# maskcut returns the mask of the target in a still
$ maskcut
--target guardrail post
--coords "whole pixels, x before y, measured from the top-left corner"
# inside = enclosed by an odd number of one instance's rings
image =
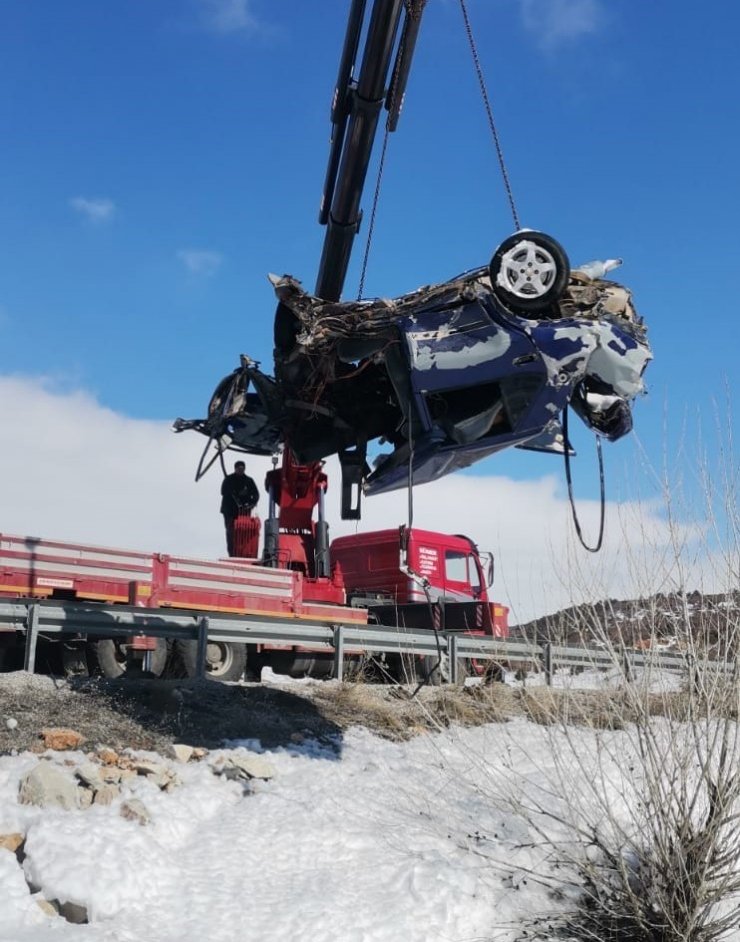
[[[625,679],[629,684],[633,679],[633,668],[629,650],[624,649],[622,653],[622,666]]]
[[[458,655],[457,651],[459,638],[453,634],[446,637],[449,663],[449,682],[456,686],[460,681]]]
[[[196,679],[205,679],[206,655],[209,625],[209,617],[203,616],[198,619],[198,629],[196,659]]]
[[[551,686],[553,677],[552,643],[546,641],[543,645],[543,664],[546,682],[547,686]]]
[[[35,671],[35,662],[38,628],[38,622],[39,616],[38,605],[33,604],[28,607],[26,623],[26,633],[24,659],[24,671],[32,673]]]
[[[344,655],[344,625],[336,625],[334,628],[334,678],[341,682],[343,681]]]

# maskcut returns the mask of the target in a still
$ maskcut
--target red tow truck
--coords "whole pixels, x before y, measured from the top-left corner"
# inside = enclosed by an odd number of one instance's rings
[[[487,589],[492,573],[492,557],[479,554],[474,543],[467,538],[404,527],[337,538],[331,545],[334,566],[330,577],[306,575],[302,566],[276,568],[259,559],[207,560],[0,534],[0,663],[17,664],[11,653],[23,643],[23,634],[2,624],[3,605],[34,600],[86,603],[110,614],[119,605],[135,606],[166,617],[168,611],[176,610],[201,614],[223,613],[235,616],[257,616],[264,623],[298,622],[327,625],[363,625],[369,622],[395,633],[400,628],[432,628],[498,638],[507,637],[507,608],[489,601]],[[165,639],[144,637],[88,639],[80,634],[60,636],[63,666],[70,671],[83,671],[96,666],[105,676],[118,677],[147,654],[149,671],[162,674],[172,653],[190,675],[196,673],[196,641],[176,640],[169,650]],[[245,675],[255,680],[265,665],[281,675],[326,677],[332,673],[333,657],[292,646],[208,641],[205,670],[212,679],[235,680]],[[381,658],[386,677],[397,680],[408,679],[410,661],[389,655]],[[423,679],[429,671],[429,662],[418,657],[416,675]]]

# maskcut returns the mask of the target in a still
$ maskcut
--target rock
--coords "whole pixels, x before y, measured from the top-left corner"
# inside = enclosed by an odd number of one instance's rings
[[[24,776],[20,783],[19,800],[21,804],[29,804],[43,807],[53,805],[69,810],[79,806],[79,796],[80,790],[77,786],[75,780],[50,761],[41,760],[33,769]]]
[[[97,753],[97,757],[102,764],[110,766],[119,764],[119,755],[113,749],[103,746],[98,748]]]
[[[143,826],[147,824],[151,819],[147,809],[139,799],[132,798],[127,800],[121,805],[120,812],[121,816],[127,820],[133,821]]]
[[[13,717],[6,717],[5,722],[6,728],[11,731],[15,730],[18,725],[18,721]]]
[[[100,767],[90,761],[77,767],[75,773],[77,777],[83,784],[89,788],[98,789],[103,783],[103,778],[101,772]]]
[[[266,780],[276,776],[276,769],[269,761],[261,756],[251,753],[246,755],[231,755],[226,758],[225,766],[225,770],[231,769],[236,769],[241,776],[249,779],[253,778]]]
[[[193,756],[195,751],[194,748],[188,745],[176,743],[169,746],[168,753],[169,757],[183,763],[187,763]]]
[[[53,727],[40,730],[39,736],[42,740],[45,748],[60,751],[72,749],[77,749],[85,741],[83,736],[74,730],[67,728],[58,728]]]
[[[59,915],[58,907],[53,902],[41,897],[36,897],[35,900],[39,907],[46,915],[54,917]]]
[[[193,750],[193,759],[200,760],[204,758],[208,755],[208,750],[204,748],[200,747],[195,747]]]
[[[88,924],[88,916],[86,907],[84,905],[72,902],[63,902],[53,901],[58,903],[59,909],[59,914],[70,923],[75,924]]]
[[[93,803],[94,791],[88,788],[78,788],[78,804],[81,809],[89,808]]]
[[[125,773],[115,766],[101,768],[100,773],[101,777],[104,783],[118,783],[122,778]],[[135,773],[128,773],[129,777],[135,776]]]
[[[135,759],[133,766],[138,775],[157,777],[167,771],[166,767],[162,764],[148,759]]]
[[[11,833],[0,834],[0,848],[4,848],[15,854],[22,846],[25,838],[23,834],[16,832]]]
[[[115,784],[109,783],[104,783],[101,787],[95,790],[93,800],[94,804],[99,805],[110,805],[113,801],[120,793],[118,788]]]
[[[149,760],[135,760],[135,770],[137,774],[145,776],[158,786],[163,789],[178,782],[174,773],[170,769],[163,765]]]

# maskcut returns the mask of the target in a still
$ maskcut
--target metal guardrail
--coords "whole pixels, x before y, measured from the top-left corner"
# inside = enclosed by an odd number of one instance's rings
[[[334,677],[342,680],[345,656],[363,653],[390,653],[437,657],[440,653],[448,658],[450,683],[459,683],[464,677],[463,661],[482,660],[497,662],[529,662],[541,669],[549,685],[558,667],[618,668],[629,681],[635,669],[647,667],[688,674],[700,670],[734,671],[735,663],[694,659],[682,653],[654,652],[644,653],[630,650],[507,641],[463,634],[357,624],[318,624],[298,619],[272,621],[256,615],[216,615],[199,612],[184,613],[166,609],[145,609],[140,607],[57,601],[30,600],[0,601],[0,630],[25,633],[24,669],[34,671],[37,641],[40,635],[55,634],[106,637],[149,636],[198,641],[198,676],[204,676],[207,640],[236,643],[294,646],[334,656]]]

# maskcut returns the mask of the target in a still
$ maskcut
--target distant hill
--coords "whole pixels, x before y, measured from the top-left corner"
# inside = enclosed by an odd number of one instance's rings
[[[689,636],[709,647],[740,633],[740,592],[713,594],[704,594],[697,591],[688,593],[657,594],[651,597],[628,600],[611,599],[593,604],[588,603],[572,607],[510,628],[511,639],[525,639],[537,643],[579,644],[585,642],[609,639],[613,642],[633,647],[650,639],[681,648]]]

